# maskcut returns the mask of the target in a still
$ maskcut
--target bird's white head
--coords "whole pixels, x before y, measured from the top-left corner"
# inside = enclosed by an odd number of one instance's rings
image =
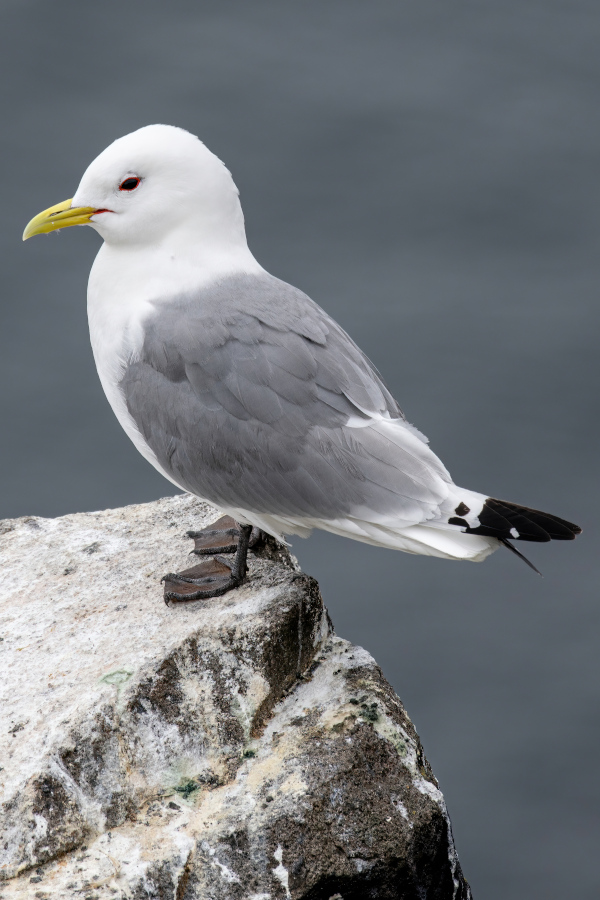
[[[167,243],[174,246],[192,241],[197,247],[209,245],[220,251],[247,246],[242,212],[237,189],[229,172],[221,161],[196,137],[183,129],[166,125],[150,125],[122,137],[107,147],[88,167],[73,198],[39,214],[27,226],[23,238],[77,224],[90,224],[110,246],[157,248]]]

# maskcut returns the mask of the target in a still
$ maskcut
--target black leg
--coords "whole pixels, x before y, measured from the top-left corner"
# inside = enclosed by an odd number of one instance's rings
[[[252,549],[261,545],[265,542],[266,536],[264,532],[260,529],[256,527],[252,527],[251,533],[249,541],[249,548]]]
[[[205,599],[223,595],[228,591],[242,584],[247,575],[247,555],[253,528],[249,525],[238,525],[238,541],[235,547],[235,554],[231,563],[218,556],[180,574],[168,573],[161,581],[165,583],[164,598],[167,605],[171,602]]]

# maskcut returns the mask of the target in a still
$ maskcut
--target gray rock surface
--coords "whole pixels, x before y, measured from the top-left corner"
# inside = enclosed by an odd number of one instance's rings
[[[188,528],[200,528],[217,518],[218,512],[187,495],[149,504],[55,519],[25,518],[0,522],[0,898],[40,898],[212,900],[362,900],[366,898],[465,900],[471,896],[457,860],[444,801],[413,726],[400,701],[369,654],[334,635],[315,580],[303,574],[283,547],[251,558],[249,582],[224,597],[167,608],[163,603],[160,576],[190,566]]]

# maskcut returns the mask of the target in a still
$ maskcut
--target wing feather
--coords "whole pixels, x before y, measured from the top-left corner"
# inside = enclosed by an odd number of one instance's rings
[[[145,340],[140,355],[126,366],[120,386],[130,413],[164,469],[179,485],[220,506],[284,516],[327,519],[370,514],[372,522],[417,524],[434,517],[448,492],[449,474],[418,433],[410,427],[374,367],[344,331],[304,294],[266,274],[262,276],[236,276],[195,294],[156,303],[154,312],[144,323]]]

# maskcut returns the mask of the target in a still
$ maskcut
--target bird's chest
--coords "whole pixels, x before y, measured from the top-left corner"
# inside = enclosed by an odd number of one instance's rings
[[[149,458],[149,449],[128,409],[120,384],[127,366],[139,358],[143,342],[143,321],[149,310],[149,303],[140,299],[132,302],[131,295],[122,297],[117,289],[108,294],[95,291],[91,283],[88,295],[88,316],[91,344],[100,381],[110,404],[121,425],[143,455]]]
[[[128,310],[113,303],[95,304],[91,302],[88,307],[88,314],[91,344],[98,373],[104,389],[112,403],[111,395],[118,385],[128,364],[139,357],[143,339],[143,332],[139,311]]]
[[[139,358],[143,341],[143,323],[152,310],[150,299],[155,287],[149,260],[145,268],[135,257],[128,266],[127,260],[104,245],[98,254],[91,271],[88,286],[88,315],[91,343],[98,372],[104,388],[112,405],[111,390],[120,382],[125,367],[133,360]]]

